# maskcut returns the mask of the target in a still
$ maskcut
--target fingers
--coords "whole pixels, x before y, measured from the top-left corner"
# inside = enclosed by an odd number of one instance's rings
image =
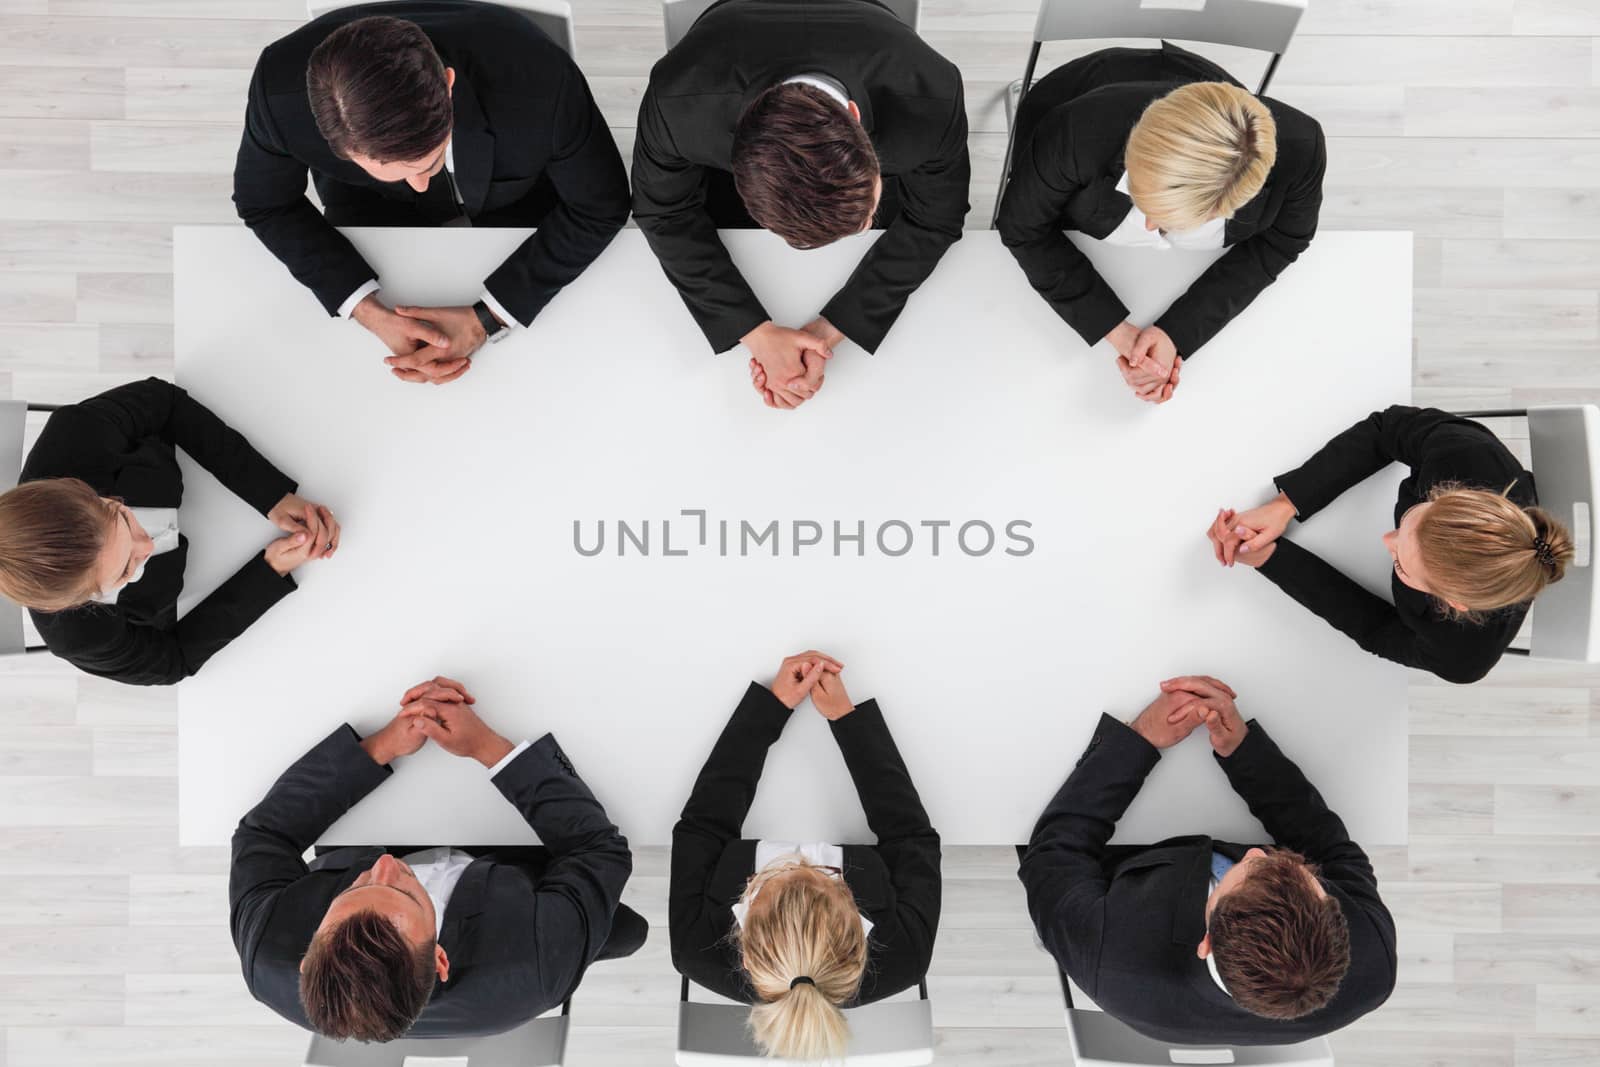
[[[1175,725],[1191,715],[1197,715],[1197,709],[1203,706],[1196,702],[1190,701],[1183,704],[1168,714],[1166,720],[1169,725]]]
[[[416,384],[426,384],[432,380],[418,371],[413,371],[396,368],[392,368],[391,373],[396,377],[405,382]]]
[[[1221,695],[1222,689],[1212,683],[1215,681],[1207,676],[1182,676],[1160,682],[1160,688],[1165,692],[1186,692],[1202,698],[1214,698]]]
[[[816,353],[824,360],[832,358],[832,349],[821,339],[804,331],[794,331],[794,340],[796,345],[803,353],[807,351]]]
[[[431,384],[436,386],[446,384],[459,378],[471,368],[473,362],[469,359],[462,359],[459,366],[454,370],[442,376],[430,379]]]
[[[331,558],[338,549],[342,530],[341,526],[334,518],[330,510],[324,506],[317,505],[316,509],[322,519],[325,536],[325,545],[324,558]]]
[[[790,661],[820,661],[831,673],[837,673],[843,670],[844,665],[834,657],[813,649],[788,657],[786,663]]]
[[[419,699],[423,694],[434,689],[447,691],[453,694],[453,699],[470,704],[475,703],[475,698],[467,691],[462,683],[444,676],[437,676],[431,679],[417,684],[407,690],[400,701],[403,706]]]
[[[436,347],[445,348],[449,345],[449,337],[425,318],[429,310],[412,306],[395,306],[395,312],[407,320],[404,326],[405,335]]]
[[[821,661],[815,661],[801,676],[798,692],[802,696],[809,694],[824,674],[825,666]]]
[[[1209,684],[1225,693],[1231,699],[1237,699],[1237,693],[1227,684],[1212,676],[1200,676]]]

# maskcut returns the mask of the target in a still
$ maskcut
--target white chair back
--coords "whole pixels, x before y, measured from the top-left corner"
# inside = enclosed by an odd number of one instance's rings
[[[381,1044],[335,1041],[320,1035],[313,1036],[304,1061],[306,1067],[400,1067],[442,1060],[451,1062],[451,1067],[563,1067],[568,1036],[570,1004],[564,1004],[560,1014],[540,1017],[504,1033],[487,1037],[452,1039],[404,1039]]]
[[[1172,1045],[1143,1036],[1104,1011],[1069,1008],[1066,1013],[1069,1042],[1076,1067],[1169,1067],[1176,1064],[1293,1065],[1301,1067],[1335,1067],[1332,1051],[1326,1038],[1285,1046]]]
[[[933,1062],[933,1034],[931,1008],[924,984],[916,1000],[889,1000],[844,1011],[850,1027],[850,1043],[844,1067],[922,1067]],[[725,1067],[742,1062],[772,1067],[802,1067],[803,1062],[763,1056],[750,1034],[749,1006],[728,1001],[713,1003],[691,1002],[688,998],[688,981],[684,978],[680,997],[676,1062],[679,1067]]]
[[[495,0],[497,5],[520,12],[549,36],[571,56],[576,57],[572,10],[567,0]],[[314,19],[332,11],[370,1],[366,0],[307,0],[308,17]]]
[[[663,5],[666,45],[669,51],[685,36],[694,23],[716,0],[663,0]],[[920,0],[876,0],[916,31],[920,25]]]
[[[1538,657],[1589,662],[1600,660],[1600,626],[1598,622],[1600,584],[1596,582],[1593,547],[1594,506],[1600,498],[1600,409],[1593,405],[1531,407],[1527,412],[1531,452],[1531,464],[1540,505],[1566,525],[1574,537],[1576,552],[1561,581],[1551,584],[1533,603],[1530,654]]]

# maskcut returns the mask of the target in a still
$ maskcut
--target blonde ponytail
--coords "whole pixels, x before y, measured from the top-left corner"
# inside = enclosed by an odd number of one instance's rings
[[[1575,550],[1569,531],[1547,511],[1537,507],[1522,508],[1502,493],[1440,484],[1430,494],[1429,507],[1420,513],[1416,530],[1417,545],[1433,596],[1463,606],[1468,614],[1483,613],[1533,600],[1548,584],[1560,580]]]
[[[751,904],[737,936],[743,966],[760,1002],[751,1008],[750,1025],[755,1041],[768,1056],[805,1061],[842,1061],[848,1048],[849,1030],[840,1006],[856,998],[866,965],[867,946],[859,912],[847,883],[810,864],[798,862],[764,870],[753,877],[744,894]]]

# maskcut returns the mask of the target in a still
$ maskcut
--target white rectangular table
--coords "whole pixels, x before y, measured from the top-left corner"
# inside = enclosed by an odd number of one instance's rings
[[[1035,294],[993,231],[969,231],[921,288],[875,357],[843,345],[817,398],[793,413],[767,410],[750,389],[742,351],[713,357],[637,230],[628,230],[526,330],[482,352],[464,379],[440,389],[391,380],[378,342],[355,325],[332,319],[243,228],[178,228],[175,251],[178,382],[240,430],[344,523],[339,557],[300,569],[300,588],[180,688],[180,841],[218,844],[289,762],[343,720],[367,732],[386,722],[407,685],[441,672],[468,682],[487,721],[514,740],[551,730],[634,844],[663,844],[710,746],[750,678],[766,682],[784,654],[815,646],[842,658],[853,698],[878,697],[934,822],[948,844],[1020,842],[1086,745],[1100,711],[1131,717],[1173,673],[1208,672],[1227,680],[1367,845],[1406,840],[1406,672],[1365,653],[1247,568],[1219,569],[1203,532],[1219,505],[1250,507],[1269,494],[1269,481],[1361,415],[1410,396],[1411,237],[1403,233],[1328,233],[1193,361],[1173,402],[1158,408],[1132,398],[1102,345],[1089,351]],[[532,836],[476,766],[428,747],[329,831],[329,842],[517,842]],[[871,840],[826,723],[804,704],[771,754],[746,834],[790,839]],[[467,303],[522,231],[351,230],[394,301]],[[1201,831],[1248,841],[1262,835],[1197,736],[1166,755],[1119,829],[1119,842]],[[872,235],[801,253],[760,231],[725,234],[736,259],[779,322],[804,323],[847,276]],[[190,463],[182,523],[191,538],[187,605],[275,536],[273,528]],[[1397,471],[1355,490],[1294,536],[1376,590],[1388,588],[1387,530]],[[1203,269],[1209,255],[1095,248],[1095,259],[1143,322]],[[739,553],[739,526],[780,523],[781,555]],[[997,530],[994,550],[969,557],[952,537],[972,520]],[[865,556],[833,553],[833,523],[866,525]],[[911,551],[887,556],[874,533],[896,519],[912,527]],[[617,554],[617,519],[650,531],[650,552]],[[1006,523],[1027,521],[1032,552],[1007,556]],[[795,522],[819,524],[823,543],[794,550]],[[605,521],[606,551],[589,557],[575,550],[574,523],[588,549]],[[948,520],[935,556],[928,522]],[[885,545],[897,552],[906,535],[889,525]]]

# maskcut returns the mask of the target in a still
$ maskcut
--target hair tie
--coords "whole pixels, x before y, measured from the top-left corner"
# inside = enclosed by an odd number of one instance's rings
[[[1533,550],[1539,562],[1548,569],[1553,570],[1556,564],[1555,552],[1549,541],[1542,537],[1536,537],[1533,542]]]
[[[792,980],[789,988],[792,990],[801,983],[808,984],[814,987],[816,984],[813,978],[809,976],[799,976]]]

